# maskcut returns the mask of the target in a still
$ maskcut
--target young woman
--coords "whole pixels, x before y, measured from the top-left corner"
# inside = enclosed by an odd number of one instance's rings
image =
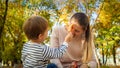
[[[87,67],[93,68],[97,68],[97,64],[94,51],[94,46],[93,41],[91,36],[90,25],[88,18],[84,13],[76,13],[71,17],[70,21],[69,26],[58,26],[53,29],[51,37],[51,45],[54,45],[51,47],[59,47],[64,41],[65,36],[66,36],[69,31],[69,28],[72,33],[74,37],[68,45],[69,45],[69,46],[66,53],[64,54],[62,58],[58,59],[51,59],[51,62],[56,64],[59,68],[74,68],[72,67],[77,68],[89,68]]]

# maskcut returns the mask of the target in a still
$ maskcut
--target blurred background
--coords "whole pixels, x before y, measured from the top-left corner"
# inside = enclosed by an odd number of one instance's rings
[[[0,0],[0,68],[2,67],[13,68],[22,68],[21,61],[21,51],[23,44],[24,43],[28,40],[27,39],[24,34],[22,29],[22,25],[27,18],[33,15],[39,15],[45,17],[49,22],[50,28],[48,36],[49,36],[44,43],[47,44],[49,44],[50,35],[52,31],[52,27],[53,27],[56,25],[66,24],[68,23],[70,18],[74,13],[78,12],[82,12],[86,14],[89,18],[91,26],[91,29],[94,35],[94,41],[96,49],[96,53],[100,62],[101,66],[101,68],[120,68],[120,0]]]

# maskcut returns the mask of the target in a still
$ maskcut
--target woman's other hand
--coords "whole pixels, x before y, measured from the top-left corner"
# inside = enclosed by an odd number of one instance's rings
[[[82,68],[89,68],[87,64],[83,64],[79,67]]]

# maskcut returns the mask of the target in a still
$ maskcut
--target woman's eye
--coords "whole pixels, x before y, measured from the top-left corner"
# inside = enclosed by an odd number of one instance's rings
[[[79,32],[81,31],[75,30],[75,32]]]

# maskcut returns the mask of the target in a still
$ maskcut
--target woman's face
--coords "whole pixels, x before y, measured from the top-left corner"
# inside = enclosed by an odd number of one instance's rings
[[[80,26],[79,24],[73,17],[70,22],[72,26],[71,27],[71,32],[72,32],[74,36],[79,37],[81,37],[85,32],[82,28],[81,24]]]

